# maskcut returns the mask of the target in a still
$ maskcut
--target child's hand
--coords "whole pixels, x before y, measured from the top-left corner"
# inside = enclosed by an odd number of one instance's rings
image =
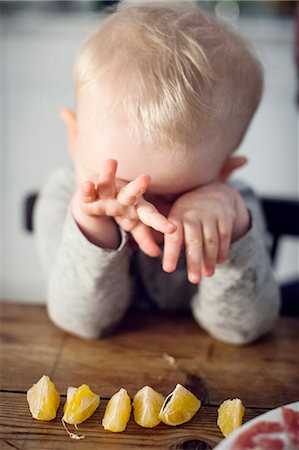
[[[213,183],[184,194],[176,200],[169,213],[169,220],[177,226],[177,230],[173,233],[165,236],[163,263],[163,268],[167,273],[175,270],[182,245],[185,245],[188,274],[188,278],[191,283],[198,284],[203,276],[213,276],[215,269],[216,263],[224,263],[227,257],[230,243],[235,241],[245,234],[250,226],[250,215],[242,198],[237,191],[223,183]]]
[[[113,219],[126,231],[130,232],[141,250],[150,256],[159,256],[160,250],[153,238],[150,228],[152,228],[163,233],[171,233],[177,228],[167,219],[150,203],[145,200],[143,196],[149,185],[150,181],[150,177],[144,174],[139,176],[134,180],[127,184],[121,183],[116,178],[117,161],[113,160],[107,160],[104,164],[96,186],[91,180],[86,182],[78,189],[79,202],[81,211],[89,218],[100,218]]]

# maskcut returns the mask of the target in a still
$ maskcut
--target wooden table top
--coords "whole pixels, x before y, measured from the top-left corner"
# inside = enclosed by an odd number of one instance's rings
[[[73,450],[107,449],[213,449],[223,437],[216,424],[218,407],[226,399],[239,397],[246,408],[244,422],[270,409],[299,399],[299,318],[281,318],[274,332],[268,336],[251,345],[241,347],[228,345],[215,340],[199,328],[190,315],[138,312],[128,315],[119,331],[111,337],[99,340],[84,340],[70,335],[56,328],[49,320],[44,307],[1,303],[1,423],[0,449]],[[203,405],[191,421],[178,427],[172,427],[162,424],[153,429],[144,429],[135,424],[132,415],[125,433],[111,433],[102,429],[101,422],[108,399],[122,387],[126,388],[131,398],[143,385],[149,385],[164,395],[170,393],[177,383],[181,383],[201,399]],[[69,439],[61,425],[62,404],[58,411],[57,418],[50,422],[42,422],[32,419],[26,400],[26,391],[44,374],[49,375],[61,395],[63,405],[68,386],[78,386],[86,382],[101,398],[100,407],[92,417],[80,426],[80,433],[86,434],[86,439],[75,442]],[[172,359],[164,355],[175,357],[174,365]]]

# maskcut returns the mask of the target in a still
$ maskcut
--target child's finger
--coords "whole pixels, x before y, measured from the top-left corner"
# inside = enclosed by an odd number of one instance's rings
[[[199,284],[201,280],[202,267],[203,261],[203,238],[201,224],[191,224],[186,222],[184,225],[184,236],[186,252],[187,269],[188,275],[188,279],[191,283],[195,284]]]
[[[225,262],[228,256],[229,249],[231,240],[232,231],[232,227],[229,223],[222,220],[223,221],[219,221],[218,225],[219,245],[217,260],[218,263],[220,264]]]
[[[115,198],[116,189],[115,184],[115,176],[117,168],[117,160],[109,159],[104,162],[102,171],[98,179],[97,189],[99,197],[102,199],[111,198]]]
[[[126,211],[125,212],[126,207],[120,204],[114,199],[109,198],[104,200],[100,199],[89,203],[82,203],[82,208],[85,213],[89,215],[96,216],[101,216],[116,217],[124,215]]]
[[[135,228],[136,227],[138,223],[140,223],[139,219],[132,219],[125,216],[119,216],[115,217],[115,220],[122,229],[128,232],[131,232],[133,228]]]
[[[129,206],[135,205],[138,201],[139,197],[141,197],[147,189],[149,185],[150,181],[150,176],[146,174],[142,174],[132,181],[123,187],[119,192],[117,196],[118,202],[124,205]]]
[[[138,216],[142,222],[152,228],[165,234],[172,233],[176,230],[176,225],[174,224],[159,212],[155,206],[143,198],[140,198],[136,207],[136,209]]]
[[[84,203],[87,203],[95,201],[97,198],[97,192],[95,188],[94,183],[90,181],[85,181],[87,182],[82,183],[80,191],[80,195],[81,199]]]
[[[175,271],[180,253],[183,242],[183,228],[181,222],[174,219],[172,219],[176,226],[176,230],[171,234],[165,234],[164,239],[164,247],[163,262],[162,267],[165,272],[171,272]]]
[[[214,219],[207,220],[207,218],[203,224],[203,241],[204,263],[204,269],[203,274],[206,276],[212,276],[215,271],[216,262],[218,254],[219,242],[217,225]]]
[[[151,231],[147,226],[140,222],[131,230],[131,233],[134,239],[142,251],[149,256],[154,257],[156,257],[160,255],[160,249],[153,237]]]

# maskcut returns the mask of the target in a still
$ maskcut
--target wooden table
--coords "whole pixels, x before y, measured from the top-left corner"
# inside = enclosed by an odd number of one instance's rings
[[[22,449],[51,450],[130,449],[211,449],[223,438],[216,424],[218,407],[224,399],[240,397],[246,407],[244,422],[270,409],[299,399],[299,318],[281,318],[273,334],[250,346],[236,347],[216,341],[200,329],[189,315],[159,315],[139,312],[127,317],[118,333],[111,337],[100,340],[83,340],[72,336],[56,328],[49,320],[44,307],[1,303],[1,435],[0,446],[1,450]],[[104,431],[100,423],[108,400],[121,387],[125,387],[132,398],[137,390],[148,384],[166,396],[179,383],[185,385],[202,400],[203,406],[189,423],[176,427],[171,427],[161,424],[153,429],[144,429],[135,424],[132,416],[125,432],[117,434]],[[69,439],[61,425],[62,405],[58,411],[57,418],[50,422],[40,422],[32,419],[26,402],[26,391],[44,374],[49,375],[65,402],[66,387],[87,384],[102,397],[99,410],[88,420],[80,426],[80,432],[86,434],[86,439],[75,442]]]

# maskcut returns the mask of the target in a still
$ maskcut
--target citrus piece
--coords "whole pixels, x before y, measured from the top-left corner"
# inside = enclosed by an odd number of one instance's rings
[[[56,417],[57,410],[60,404],[60,396],[56,389],[54,384],[47,375],[43,375],[36,384],[35,384],[28,390],[27,395],[27,399],[29,406],[30,411],[33,417],[38,420],[49,421]]]
[[[120,432],[124,431],[128,423],[131,411],[131,403],[130,398],[127,392],[124,388],[122,388],[115,394],[114,394],[108,402],[102,422],[104,429],[114,432]]]
[[[137,424],[143,427],[152,428],[158,425],[162,421],[159,417],[159,413],[161,409],[162,405],[164,401],[164,397],[159,393],[150,387],[149,386],[145,386],[137,392],[134,397],[133,401],[134,419]]]
[[[67,392],[67,396],[66,401],[64,405],[64,406],[63,410],[65,414],[65,412],[68,407],[68,406],[72,399],[75,392],[76,392],[77,388],[73,387],[68,387]]]
[[[173,392],[168,395],[165,399],[160,412],[159,416],[162,421],[166,424],[174,426],[179,425],[188,421],[196,414],[201,405],[201,401],[181,384],[177,384]]]
[[[81,423],[88,419],[94,413],[98,406],[100,402],[100,398],[97,394],[93,393],[88,385],[84,384],[77,389],[72,387],[68,388],[67,394],[67,398],[66,403],[64,407],[64,415],[62,419],[65,423],[76,425]]]
[[[230,400],[230,399],[223,402],[220,406],[218,410],[218,416],[217,423],[222,433],[225,437],[232,433],[236,429],[242,425],[242,419],[244,415],[245,409],[240,399],[236,398],[237,399]]]

